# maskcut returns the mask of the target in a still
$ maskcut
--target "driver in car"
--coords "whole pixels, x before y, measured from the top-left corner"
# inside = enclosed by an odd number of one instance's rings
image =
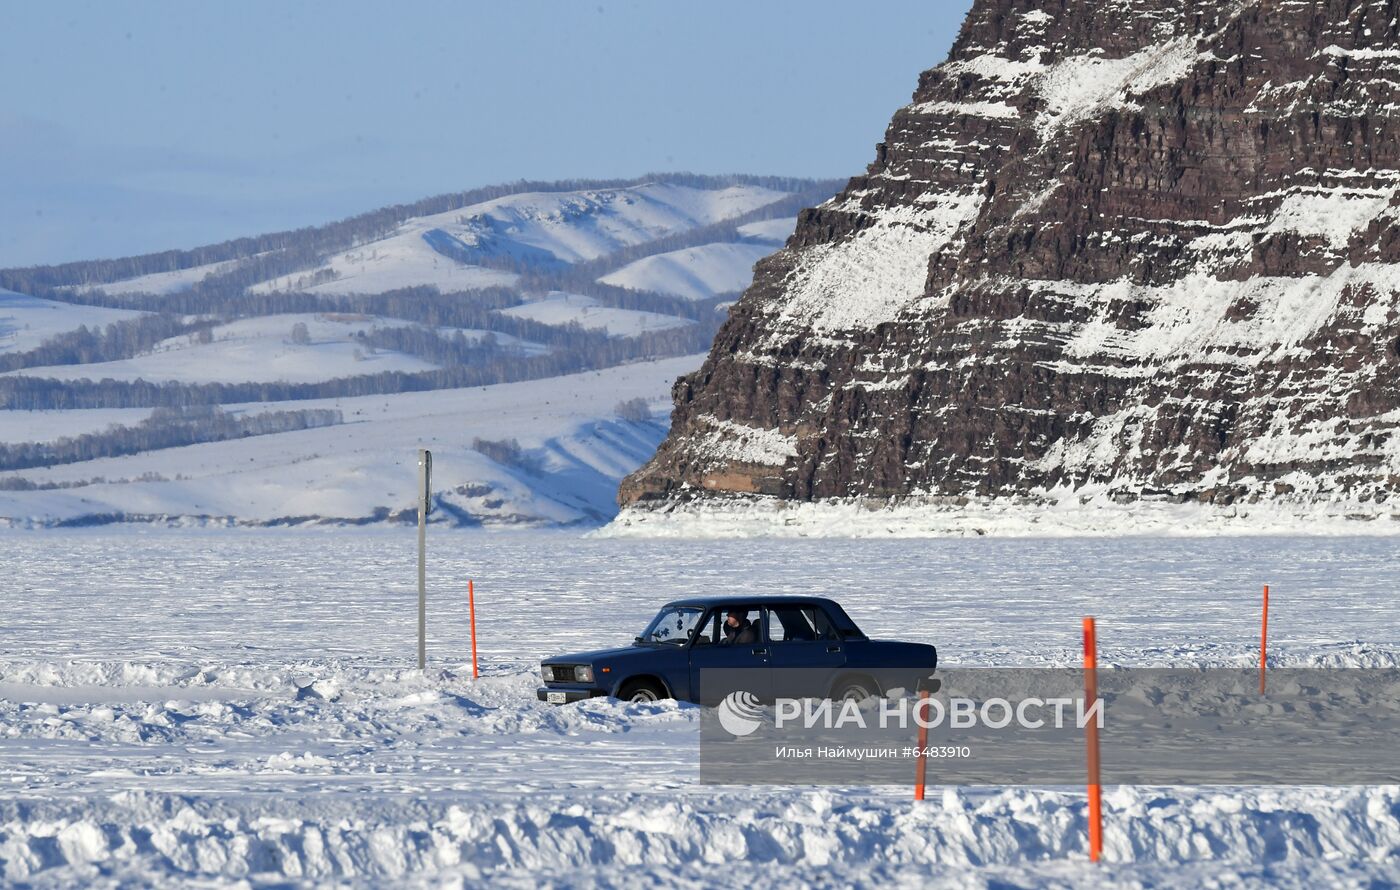
[[[722,644],[729,645],[742,645],[757,642],[757,626],[747,618],[746,612],[739,610],[731,610],[728,614],[723,626],[723,637]]]

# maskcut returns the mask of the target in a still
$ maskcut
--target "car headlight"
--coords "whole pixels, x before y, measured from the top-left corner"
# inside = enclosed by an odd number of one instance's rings
[[[552,682],[555,678],[553,666],[545,664],[547,665],[542,665],[542,675],[545,682]]]
[[[580,665],[575,668],[575,677],[578,682],[585,683],[592,683],[594,678],[593,669],[591,665]]]

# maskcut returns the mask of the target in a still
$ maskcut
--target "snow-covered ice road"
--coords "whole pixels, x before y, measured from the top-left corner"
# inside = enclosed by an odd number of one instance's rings
[[[540,656],[628,641],[663,601],[682,595],[745,591],[834,595],[870,635],[936,643],[944,665],[1076,665],[1080,615],[1098,615],[1104,661],[1132,665],[1246,665],[1255,654],[1260,585],[1272,584],[1271,651],[1280,665],[1400,665],[1400,602],[1395,595],[1393,539],[682,541],[595,540],[564,533],[431,533],[429,675],[414,671],[414,536],[412,530],[168,530],[141,527],[69,532],[3,532],[0,542],[0,768],[0,880],[22,885],[405,883],[528,886],[759,886],[885,884],[958,887],[1136,886],[1383,886],[1400,883],[1400,788],[1110,789],[1107,798],[1107,867],[1084,863],[1083,796],[1077,789],[937,789],[917,807],[906,788],[718,788],[697,783],[698,712],[690,706],[591,702],[552,709],[533,700]],[[476,578],[483,679],[470,680],[465,587]]]

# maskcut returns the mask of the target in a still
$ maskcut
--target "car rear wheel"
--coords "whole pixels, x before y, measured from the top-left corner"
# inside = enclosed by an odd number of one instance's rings
[[[841,679],[833,688],[832,698],[839,701],[851,700],[861,701],[879,694],[875,683],[867,678],[859,677],[849,677]]]
[[[654,681],[643,679],[626,682],[619,691],[619,699],[630,702],[655,702],[667,697],[664,690]]]

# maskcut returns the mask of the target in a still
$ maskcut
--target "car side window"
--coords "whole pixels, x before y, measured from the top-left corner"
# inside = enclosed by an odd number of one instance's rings
[[[816,626],[817,617],[820,613],[816,609],[781,606],[768,609],[768,638],[770,642],[801,641],[811,641],[819,638]]]
[[[741,607],[724,607],[717,613],[718,623],[718,633],[716,640],[719,645],[746,645],[758,642],[761,633],[760,626],[761,613],[758,608]],[[733,624],[729,621],[733,617]]]
[[[780,642],[786,639],[783,627],[780,620],[776,614],[776,610],[770,609],[765,610],[766,640],[769,642]]]
[[[835,625],[831,621],[825,610],[819,608],[814,610],[814,627],[816,639],[826,641],[840,640],[841,636]]]
[[[699,625],[693,642],[693,646],[705,646],[714,645],[719,638],[719,628],[721,616],[717,610],[711,610]]]

